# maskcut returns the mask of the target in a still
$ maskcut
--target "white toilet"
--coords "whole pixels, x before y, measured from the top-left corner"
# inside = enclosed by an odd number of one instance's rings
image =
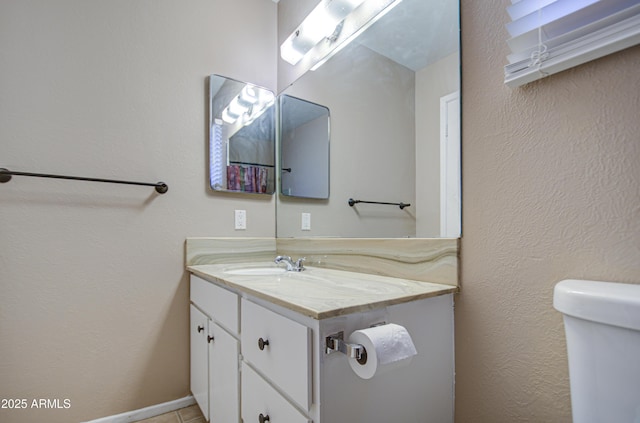
[[[563,313],[567,346],[573,419],[574,423],[598,422],[607,423],[640,423],[640,285],[578,280],[565,280],[556,284],[554,292],[554,308]]]

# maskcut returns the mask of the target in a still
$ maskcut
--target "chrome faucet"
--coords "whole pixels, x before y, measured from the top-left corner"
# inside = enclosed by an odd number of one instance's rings
[[[280,255],[275,258],[275,263],[278,264],[282,262],[286,263],[286,271],[292,271],[299,272],[305,270],[303,263],[306,259],[305,257],[299,259],[294,263],[290,256],[280,256]]]

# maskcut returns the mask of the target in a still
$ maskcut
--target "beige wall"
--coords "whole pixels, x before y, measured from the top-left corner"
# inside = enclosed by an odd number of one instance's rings
[[[213,72],[276,89],[276,4],[263,0],[196,0],[185,2],[166,0],[57,0],[2,0],[0,10],[0,166],[16,170],[127,179],[154,182],[162,180],[170,186],[167,194],[159,196],[150,188],[16,177],[0,189],[0,398],[70,399],[72,408],[57,410],[0,410],[2,423],[45,422],[78,422],[180,398],[189,394],[188,287],[184,267],[184,243],[186,236],[274,236],[274,198],[209,193],[206,170],[207,117],[205,76]],[[240,233],[233,230],[233,209],[247,209],[248,229]]]
[[[570,402],[564,334],[561,315],[552,308],[552,291],[555,283],[567,277],[640,283],[640,91],[640,50],[638,46],[515,90],[502,85],[507,16],[504,10],[509,1],[487,2],[462,0],[463,215],[462,262],[462,292],[456,299],[456,423],[571,422]]]

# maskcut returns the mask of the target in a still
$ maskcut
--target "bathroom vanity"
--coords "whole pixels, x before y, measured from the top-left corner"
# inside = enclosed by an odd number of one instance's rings
[[[280,422],[284,423],[391,422],[453,422],[454,368],[453,333],[453,286],[323,268],[310,267],[302,272],[281,272],[271,263],[255,264],[208,264],[187,266],[191,280],[191,389],[204,415],[212,422]],[[341,352],[328,352],[328,340],[340,336],[346,341],[353,331],[385,323],[394,323],[407,328],[418,354],[389,366],[380,366],[369,380],[358,376],[351,366],[349,357]]]

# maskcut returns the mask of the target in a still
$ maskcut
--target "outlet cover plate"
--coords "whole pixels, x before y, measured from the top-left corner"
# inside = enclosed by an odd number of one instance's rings
[[[246,230],[247,221],[246,216],[246,210],[235,210],[235,229],[238,230]]]

